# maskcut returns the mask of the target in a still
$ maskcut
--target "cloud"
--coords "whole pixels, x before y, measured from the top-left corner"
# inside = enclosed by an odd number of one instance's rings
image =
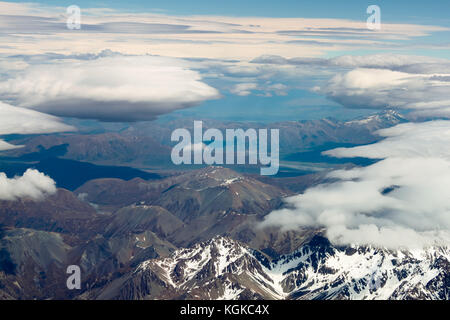
[[[286,208],[272,212],[266,218],[261,226],[277,225],[287,229],[294,229],[301,226],[324,227],[330,240],[339,244],[349,244],[374,245],[392,248],[405,247],[419,247],[436,243],[450,244],[450,154],[448,147],[450,132],[450,121],[431,121],[423,123],[403,124],[379,131],[386,139],[374,144],[352,148],[342,148],[329,151],[325,154],[341,157],[364,157],[383,159],[372,165],[345,170],[332,171],[328,176],[333,182],[319,185],[309,189],[303,194],[288,198]]]
[[[298,66],[319,67],[324,67],[338,69],[355,69],[359,68],[384,69],[414,74],[440,74],[445,73],[450,74],[450,60],[446,59],[422,56],[395,54],[390,53],[388,54],[376,54],[360,56],[350,55],[346,55],[330,58],[317,58],[301,57],[287,58],[275,55],[262,55],[250,61],[250,63],[260,65]],[[437,75],[436,79],[445,79]]]
[[[106,33],[129,34],[159,34],[210,33],[216,33],[219,31],[209,30],[197,30],[193,29],[188,25],[161,23],[142,22],[123,21],[109,22],[95,24],[91,24],[83,23],[82,28],[73,32],[86,33]],[[6,34],[10,33],[21,34],[50,34],[67,33],[66,23],[56,18],[35,17],[32,19],[28,19],[28,24],[23,24],[25,16],[1,15],[4,25],[1,32]]]
[[[330,60],[322,58],[301,57],[295,58],[287,58],[277,55],[262,55],[250,61],[251,63],[260,64],[264,64],[287,65],[329,65]]]
[[[13,106],[0,102],[0,135],[17,134],[29,134],[50,133],[70,131],[76,130],[72,127],[61,122],[58,118],[32,110]],[[0,151],[5,150],[21,147],[12,145],[0,139]]]
[[[7,99],[24,108],[30,108],[43,112],[59,116],[94,119],[106,121],[130,121],[151,120],[160,115],[176,110],[194,106],[206,100],[219,98],[219,92],[201,81],[200,75],[195,71],[189,70],[181,60],[151,56],[107,56],[87,61],[62,60],[51,64],[36,64],[17,74],[12,78],[0,83],[0,98]]]
[[[31,110],[13,106],[0,102],[0,135],[17,134],[27,134],[50,133],[69,131],[76,130],[72,127],[63,123],[56,117]],[[20,198],[30,198],[36,200],[40,200],[45,196],[56,192],[55,182],[51,178],[36,170],[29,169],[22,175],[9,179],[4,172],[0,172],[0,200],[16,200]],[[21,147],[11,144],[0,139],[0,151],[13,149]]]
[[[262,96],[270,97],[274,94],[279,96],[283,96],[287,95],[288,86],[280,83],[274,83],[276,84],[268,83],[259,84],[255,83],[240,83],[233,86],[230,90],[231,93],[237,95],[242,96],[246,96],[250,95],[254,91],[260,91],[259,95],[264,95]]]
[[[445,120],[432,121],[421,123],[408,123],[400,124],[394,127],[384,129],[377,131],[377,134],[386,138],[375,144],[361,146],[350,148],[339,148],[324,152],[327,155],[339,158],[362,157],[374,159],[380,159],[397,157],[418,158],[436,157],[450,159],[450,148],[448,148],[450,137],[450,122]]]
[[[22,198],[30,198],[36,200],[40,200],[47,195],[54,194],[56,191],[55,181],[37,170],[29,169],[21,176],[17,176],[13,178],[9,179],[5,174],[0,172],[0,200],[8,200],[13,201]]]
[[[69,30],[66,26],[66,8],[27,3],[15,4],[0,2],[0,35],[4,44],[0,49],[0,53],[10,54],[57,52],[66,54],[78,50],[85,52],[97,52],[106,48],[131,54],[143,54],[149,52],[156,55],[188,58],[237,59],[241,61],[248,61],[263,54],[314,57],[326,55],[329,51],[356,49],[366,50],[369,45],[372,50],[391,48],[403,48],[417,44],[411,40],[438,32],[450,31],[447,27],[393,23],[383,23],[383,29],[376,32],[367,29],[365,19],[350,20],[338,19],[326,19],[213,16],[181,16],[158,14],[147,12],[128,12],[105,8],[82,8],[81,30]],[[434,41],[423,44],[426,47],[441,45],[441,42]]]
[[[203,151],[208,149],[207,145],[202,142],[201,143],[191,144],[186,145],[183,149],[183,154],[194,152],[203,152]]]
[[[446,77],[436,77],[436,75],[420,74],[414,74],[384,69],[377,69],[359,68],[348,72],[334,76],[326,85],[319,88],[315,88],[315,91],[324,94],[330,99],[346,107],[355,108],[373,108],[378,109],[391,108],[416,110],[422,113],[439,111],[442,113],[448,109],[450,97],[450,82],[446,80]]]
[[[333,58],[327,60],[327,65],[332,66],[339,66],[349,68],[364,68],[387,69],[389,70],[415,74],[425,74],[449,72],[450,74],[450,60],[430,57],[409,55],[391,54],[373,54],[375,55],[356,56],[346,55]]]
[[[236,95],[242,96],[246,96],[250,95],[252,90],[256,90],[258,87],[259,86],[255,83],[238,83],[240,84],[236,84],[230,91],[232,93]]]
[[[279,96],[286,96],[287,94],[288,86],[285,85],[280,83],[275,83],[277,84],[272,84],[267,86],[266,89],[267,91],[272,92],[275,94]]]

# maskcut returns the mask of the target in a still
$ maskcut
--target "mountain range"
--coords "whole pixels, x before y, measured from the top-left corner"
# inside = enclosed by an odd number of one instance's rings
[[[294,252],[269,260],[266,255],[239,242],[226,237],[217,237],[189,248],[176,250],[168,258],[149,259],[101,289],[87,292],[80,298],[101,299],[187,299],[194,300],[225,299],[229,300],[240,299],[441,299],[448,300],[450,257],[449,248],[430,248],[420,252],[400,251],[392,251],[368,247],[351,246],[343,248],[334,247],[326,238],[316,235]]]
[[[175,129],[184,128],[193,131],[193,119],[184,118],[162,123],[157,121],[132,124],[117,128],[113,131],[104,131],[98,132],[98,128],[87,128],[77,133],[71,133],[14,137],[8,139],[12,143],[18,145],[24,145],[24,147],[6,152],[5,155],[22,159],[36,160],[54,157],[93,163],[99,165],[131,166],[137,168],[157,168],[172,169],[177,168],[171,165],[170,154],[174,143],[170,140],[171,134]],[[343,144],[355,145],[376,142],[380,138],[375,134],[376,130],[392,126],[409,121],[406,117],[393,110],[386,111],[367,117],[350,121],[342,121],[334,119],[308,120],[277,122],[269,124],[254,122],[235,122],[203,119],[203,129],[214,128],[222,131],[226,129],[279,129],[280,135],[280,154],[284,156],[294,153],[312,151],[317,148]]]
[[[40,200],[22,199],[0,202],[0,299],[435,299],[448,300],[450,287],[449,248],[433,246],[423,250],[392,250],[367,246],[336,246],[329,242],[321,228],[299,228],[293,232],[274,227],[261,229],[258,224],[272,211],[286,206],[283,198],[303,192],[306,188],[328,181],[324,173],[312,173],[289,177],[264,177],[217,166],[210,166],[193,170],[141,171],[149,175],[104,176],[88,178],[68,189],[59,187],[56,193]],[[376,139],[375,130],[408,120],[395,112],[386,112],[366,118],[347,122],[325,121],[284,123],[287,145],[293,154],[299,150],[303,157],[314,157],[310,152],[319,152],[327,141],[352,144]],[[108,133],[100,138],[73,135],[68,145],[64,134],[57,138],[42,136],[22,138],[27,150],[14,155],[26,163],[33,162],[41,163],[53,158],[65,161],[85,161],[92,159],[93,149],[99,148],[99,157],[114,157],[115,144],[108,141]],[[66,285],[68,265],[79,265],[82,273],[82,290],[68,290]],[[138,124],[110,136],[131,141],[131,131],[146,131]],[[82,148],[93,148],[75,160],[70,160],[80,140]],[[165,146],[156,133],[152,143]],[[302,144],[297,141],[301,135],[305,135]],[[126,149],[135,157],[139,158],[134,151]],[[155,147],[155,153],[166,148]],[[74,169],[73,175],[84,175]],[[91,145],[89,138],[98,142]],[[9,153],[9,162],[15,156]],[[176,120],[174,126],[182,125]]]

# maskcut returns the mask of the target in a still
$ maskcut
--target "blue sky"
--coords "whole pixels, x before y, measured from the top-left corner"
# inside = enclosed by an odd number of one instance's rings
[[[133,11],[165,12],[169,14],[184,15],[220,15],[243,16],[286,17],[330,18],[361,19],[365,18],[365,10],[368,5],[376,4],[381,7],[384,19],[391,22],[401,22],[450,25],[450,2],[441,0],[431,0],[427,1],[417,0],[382,0],[372,1],[350,0],[342,1],[326,0],[320,1],[286,0],[273,1],[261,0],[229,0],[225,1],[195,0],[190,1],[180,0],[157,0],[147,1],[131,0],[127,1],[111,0],[107,1],[67,0],[46,0],[39,3],[55,6],[68,6],[74,4],[84,8],[105,7]]]

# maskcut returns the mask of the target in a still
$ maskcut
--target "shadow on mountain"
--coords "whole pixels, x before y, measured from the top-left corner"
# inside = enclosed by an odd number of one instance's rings
[[[13,262],[9,252],[4,248],[0,248],[0,272],[4,272],[7,275],[15,275],[16,273],[16,266]],[[1,241],[5,235],[4,226],[0,224],[0,243],[2,242]]]

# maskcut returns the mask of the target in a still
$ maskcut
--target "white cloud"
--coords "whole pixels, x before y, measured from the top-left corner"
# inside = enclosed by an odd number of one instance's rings
[[[74,128],[61,122],[58,118],[35,111],[13,106],[0,102],[0,135],[17,134],[27,134],[50,133],[75,130]],[[40,200],[45,196],[56,192],[55,182],[51,178],[36,170],[28,169],[23,175],[9,179],[4,172],[0,172],[0,200],[16,200],[20,198],[30,198],[36,200]],[[19,146],[13,145],[0,139],[0,151],[18,148]]]
[[[450,159],[450,148],[448,148],[450,140],[450,122],[445,120],[433,121],[421,123],[406,123],[397,125],[397,126],[380,130],[377,133],[386,139],[374,144],[349,148],[339,148],[324,152],[327,155],[340,158],[359,157],[378,159],[398,157],[412,158],[422,157],[420,158],[436,157]]]
[[[129,121],[150,120],[158,116],[175,110],[194,106],[206,100],[220,97],[218,91],[202,82],[200,76],[197,72],[187,69],[185,64],[181,60],[150,56],[116,56],[112,57],[102,57],[88,61],[61,61],[57,63],[32,65],[24,71],[19,73],[13,78],[0,83],[0,96],[15,102],[19,106],[33,109],[60,116],[95,119],[109,121]]]
[[[258,87],[259,86],[255,83],[238,83],[240,84],[236,84],[230,91],[232,93],[236,95],[242,96],[246,96],[250,95],[252,90],[256,90]]]
[[[271,55],[263,55],[251,61],[251,63],[259,65],[276,65],[311,66],[327,67],[329,68],[336,67],[353,69],[360,68],[389,69],[387,70],[398,71],[409,73],[423,74],[442,73],[450,73],[450,60],[446,59],[421,56],[394,54],[376,54],[360,56],[350,55],[346,55],[330,58],[312,58],[304,57],[286,58],[281,56]]]
[[[273,84],[269,82],[261,84],[253,83],[240,83],[235,85],[231,88],[230,92],[236,95],[242,96],[246,96],[250,95],[254,91],[260,91],[259,95],[263,95],[269,97],[270,97],[274,94],[279,96],[283,96],[287,95],[288,86],[284,85],[285,84],[277,83]]]
[[[0,172],[0,200],[16,200],[22,198],[30,198],[38,201],[47,195],[56,193],[55,181],[37,170],[29,169],[21,176],[15,177],[10,179],[5,174]]]
[[[417,110],[422,113],[439,111],[442,113],[449,108],[448,102],[450,99],[450,82],[445,80],[447,75],[414,74],[383,69],[377,69],[359,68],[343,74],[339,74],[334,77],[322,88],[320,88],[314,90],[324,94],[329,98],[347,107],[358,108],[375,108],[380,109],[387,108],[410,109]]]
[[[264,54],[288,56],[302,56],[313,57],[322,56],[331,51],[343,51],[351,49],[370,49],[402,48],[416,44],[408,41],[419,37],[423,37],[435,32],[448,31],[448,28],[438,26],[384,23],[381,31],[373,32],[367,29],[365,19],[350,20],[318,18],[311,19],[305,18],[234,17],[228,16],[180,16],[157,14],[146,12],[126,12],[105,8],[82,8],[83,13],[81,30],[68,30],[65,25],[67,17],[64,13],[66,8],[27,3],[15,4],[0,2],[0,11],[2,15],[0,22],[0,34],[4,46],[0,46],[0,53],[17,54],[28,52],[32,54],[50,52],[70,53],[74,51],[97,52],[105,48],[132,54],[143,54],[149,52],[161,56],[207,58],[212,59],[235,59],[247,61]],[[424,47],[437,46],[433,43],[424,43]]]
[[[359,157],[382,158],[384,159],[367,167],[333,171],[328,176],[337,181],[319,185],[309,189],[303,194],[287,199],[287,208],[275,211],[266,217],[263,226],[278,225],[290,230],[303,226],[325,227],[330,240],[339,244],[368,244],[393,248],[400,247],[416,247],[438,243],[450,244],[450,153],[448,149],[450,130],[450,121],[440,121],[416,124],[404,124],[379,131],[386,139],[371,145],[347,149],[343,148],[330,151],[326,154],[342,157]]]
[[[32,110],[16,107],[0,102],[0,135],[17,134],[27,134],[50,133],[76,130],[74,128],[61,122],[58,118]],[[0,139],[0,151],[16,148],[20,146],[14,146]]]
[[[409,73],[423,74],[432,73],[441,73],[445,71],[450,72],[450,61],[447,59],[436,58],[430,57],[409,55],[391,54],[373,54],[375,55],[356,56],[346,55],[332,58],[327,61],[327,64],[331,66],[338,66],[352,68],[365,68],[388,69],[394,71],[399,71]]]
[[[183,149],[183,154],[194,152],[202,152],[208,148],[202,141],[201,143],[191,144],[186,145]]]
[[[277,95],[280,96],[286,96],[287,94],[288,86],[285,85],[280,83],[276,83],[274,84],[268,85],[266,89],[269,93],[272,92]]]

